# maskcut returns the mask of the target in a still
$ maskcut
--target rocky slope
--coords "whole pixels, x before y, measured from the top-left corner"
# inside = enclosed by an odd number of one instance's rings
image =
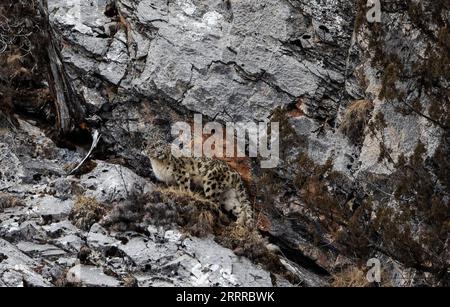
[[[38,129],[25,121],[20,121],[20,132],[2,131],[0,144],[1,149],[0,192],[0,286],[50,286],[54,285],[123,286],[273,286],[270,274],[244,257],[239,257],[230,250],[217,244],[210,235],[199,238],[187,235],[169,225],[165,227],[148,224],[141,225],[139,230],[128,227],[120,231],[111,228],[107,230],[97,223],[104,215],[103,203],[118,206],[129,200],[134,195],[154,192],[154,185],[125,167],[96,160],[96,167],[83,176],[68,176],[64,166],[83,158],[79,153],[59,148]],[[290,284],[281,277],[276,285]],[[127,215],[133,210],[128,208]],[[120,215],[121,221],[125,218]]]
[[[0,141],[0,285],[85,285],[108,286],[131,285],[204,285],[285,286],[354,285],[355,276],[365,286],[366,261],[372,258],[381,260],[383,286],[443,285],[448,281],[449,151],[449,80],[450,62],[449,5],[444,1],[381,1],[381,23],[368,23],[365,17],[366,1],[245,0],[109,1],[47,1],[51,36],[46,40],[12,41],[1,55],[12,71],[5,71],[0,90],[2,97]],[[219,121],[258,121],[267,119],[281,123],[281,163],[276,169],[260,169],[256,159],[246,161],[237,167],[246,177],[259,219],[259,231],[282,251],[277,256],[264,251],[255,256],[238,236],[234,242],[224,241],[224,234],[234,226],[227,217],[212,225],[179,208],[182,203],[195,212],[196,198],[165,191],[155,182],[147,156],[142,154],[143,143],[158,129],[168,134],[172,123],[181,120],[192,122],[194,112]],[[79,105],[71,133],[55,134],[62,114],[51,78],[44,71],[53,71],[39,51],[49,54],[48,39],[55,45]],[[92,141],[90,134],[96,128],[102,136],[92,158],[77,174],[67,175],[85,155]],[[23,20],[46,19],[35,8]],[[198,215],[220,217],[222,213],[210,208]],[[194,225],[210,225],[210,233],[198,233]],[[6,89],[12,82],[17,93],[8,96]],[[27,44],[39,46],[26,53]],[[27,61],[13,58],[18,54]],[[12,34],[0,32],[2,38]]]

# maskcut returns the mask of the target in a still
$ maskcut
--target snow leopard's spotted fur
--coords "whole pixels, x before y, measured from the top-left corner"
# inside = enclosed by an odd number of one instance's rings
[[[209,200],[223,205],[224,209],[230,212],[237,217],[237,223],[248,226],[253,225],[253,218],[252,209],[242,180],[240,174],[229,166],[226,162],[212,158],[175,157],[171,154],[169,146],[159,145],[157,146],[147,147],[146,152],[150,159],[154,173],[157,179],[168,184],[176,185],[186,190],[191,191],[191,184],[196,185],[202,188],[205,196]]]

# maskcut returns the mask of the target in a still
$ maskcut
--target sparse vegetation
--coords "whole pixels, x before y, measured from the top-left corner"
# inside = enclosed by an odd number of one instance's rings
[[[264,190],[268,189],[271,199],[301,204],[302,214],[295,216],[317,245],[323,244],[324,240],[333,242],[332,246],[352,259],[368,260],[377,252],[384,253],[408,267],[431,273],[429,283],[443,282],[447,279],[445,253],[445,243],[449,232],[447,219],[450,214],[448,200],[449,178],[448,145],[444,142],[437,150],[432,159],[425,159],[426,149],[420,142],[410,158],[401,157],[395,166],[397,170],[387,179],[380,179],[384,190],[381,194],[374,178],[366,178],[375,183],[364,188],[365,182],[351,182],[343,175],[334,171],[331,159],[323,165],[318,165],[304,151],[295,159],[285,157],[283,168],[295,169],[296,176],[292,178],[281,178],[275,171],[267,176],[266,172],[257,180],[264,180]],[[352,107],[347,119],[357,117],[362,111],[361,122],[367,123],[368,133],[379,140],[382,148],[379,161],[388,160],[393,166],[392,151],[384,145],[384,130],[388,125],[382,113],[377,113],[368,124],[363,115],[370,113],[370,105],[366,102],[357,102]],[[354,268],[334,273],[333,286],[368,286],[360,271]],[[261,202],[269,201],[263,194],[258,194]],[[289,152],[289,145],[284,152]],[[290,190],[291,185],[296,190]]]
[[[46,40],[42,36],[43,25],[38,12],[36,1],[6,1],[7,3],[0,5],[0,115],[13,125],[17,125],[16,121],[12,115],[13,111],[19,111],[42,115],[43,110],[48,107],[52,108],[52,99],[48,87],[43,83],[46,77],[47,63],[46,65],[47,57],[45,53],[45,44]]]
[[[388,287],[392,286],[391,280],[384,270],[382,270],[381,275],[381,279],[379,284],[370,283],[367,279],[367,269],[362,268],[357,266],[352,266],[334,274],[333,273],[331,284],[332,287],[372,287],[376,286],[383,287]]]
[[[144,221],[163,226],[169,226],[174,224],[182,227],[183,230],[192,235],[200,237],[204,237],[215,233],[221,225],[229,225],[232,221],[221,210],[218,204],[211,203],[196,193],[182,191],[174,188],[168,188],[151,194],[145,207],[146,214],[144,218]]]
[[[389,207],[379,208],[373,227],[382,237],[384,247],[392,254],[397,256],[404,263],[411,267],[417,268],[423,271],[434,273],[438,277],[444,279],[447,274],[447,263],[446,246],[450,229],[448,218],[450,214],[450,205],[448,201],[449,184],[448,179],[448,161],[442,160],[442,147],[429,161],[425,161],[425,145],[419,142],[412,156],[408,158],[401,157],[397,165],[397,169],[391,178],[394,189],[395,198],[399,205],[397,210]],[[436,176],[432,167],[438,166],[443,172]]]
[[[151,224],[160,227],[166,227],[178,226],[188,235],[199,237],[204,237],[215,234],[216,239],[220,244],[233,250],[239,255],[247,257],[252,260],[263,265],[272,272],[283,274],[287,278],[293,280],[294,276],[287,272],[281,264],[277,255],[267,249],[266,242],[256,230],[236,225],[228,215],[221,210],[219,206],[206,200],[198,194],[173,188],[160,188],[131,202],[122,203],[115,206],[102,222],[103,225],[112,229],[123,231],[128,230],[134,230],[145,232],[145,225]]]
[[[358,145],[362,145],[364,139],[366,124],[367,126],[373,106],[372,103],[366,100],[358,100],[350,104],[347,108],[340,126],[341,131],[346,135],[353,144]]]
[[[94,198],[83,196],[79,196],[70,214],[69,218],[73,223],[77,227],[83,230],[89,230],[91,226],[95,223],[100,221],[106,213],[105,207],[101,204]]]
[[[18,206],[24,206],[24,205],[23,201],[22,201],[16,197],[9,194],[0,192],[0,212],[7,208],[10,208]]]
[[[331,286],[334,287],[369,287],[372,285],[368,281],[366,277],[366,273],[361,268],[355,267],[351,267],[343,271],[335,274],[334,273],[332,280]]]
[[[317,166],[304,156],[300,158],[300,163],[305,167],[301,170],[306,175],[297,177],[297,183],[301,186],[299,196],[323,227],[349,255],[357,255],[362,259],[366,259],[375,251],[381,251],[409,267],[432,273],[434,277],[442,282],[447,279],[447,263],[445,246],[449,231],[448,216],[450,216],[450,209],[446,194],[448,190],[448,162],[437,160],[443,157],[442,148],[435,155],[432,160],[425,163],[424,157],[425,151],[423,144],[419,143],[413,155],[408,159],[400,158],[395,172],[385,186],[393,187],[393,194],[398,205],[394,207],[385,202],[374,205],[372,198],[366,196],[360,200],[354,198],[352,208],[345,205],[349,200],[346,195],[338,192],[344,186],[339,174],[333,174],[330,170],[330,166]],[[435,166],[440,165],[445,169],[437,178],[429,164]],[[339,187],[335,191],[333,187]]]
[[[395,110],[406,116],[420,116],[442,131],[441,143],[432,157],[427,157],[427,146],[419,141],[412,155],[408,157],[402,153],[395,164],[392,156],[392,149],[386,146],[383,130],[388,126],[381,112],[369,123],[369,131],[380,143],[380,154],[378,162],[387,161],[395,167],[395,171],[382,185],[387,188],[384,197],[375,201],[368,197],[358,209],[357,221],[352,225],[353,234],[346,237],[347,241],[356,243],[360,246],[370,244],[377,246],[384,252],[407,266],[430,273],[443,284],[448,277],[446,255],[445,251],[449,232],[448,218],[449,214],[449,168],[448,159],[449,153],[450,111],[450,95],[448,83],[450,79],[450,44],[449,21],[446,14],[450,8],[449,1],[420,1],[408,0],[404,12],[410,23],[410,32],[418,36],[417,40],[425,42],[425,51],[419,54],[406,54],[404,51],[407,46],[392,45],[394,40],[386,33],[394,33],[396,25],[380,24],[368,24],[366,29],[369,36],[369,51],[372,56],[372,65],[378,68],[381,74],[381,88],[379,98],[394,104]],[[369,225],[364,229],[357,227],[359,223]],[[399,38],[394,42],[402,42]],[[376,217],[369,220],[369,216]]]
[[[450,79],[450,43],[449,22],[444,12],[449,10],[449,4],[445,1],[416,1],[408,0],[405,12],[414,28],[427,43],[424,56],[412,54],[404,56],[401,51],[408,47],[400,48],[391,46],[391,42],[386,41],[387,33],[386,25],[380,24],[371,24],[367,25],[369,45],[369,51],[372,56],[372,65],[378,68],[381,74],[381,89],[378,98],[394,103],[397,110],[404,114],[414,114],[424,117],[432,123],[446,130],[450,129],[449,109],[450,105],[448,83]],[[431,30],[429,24],[436,24],[437,30]],[[416,91],[417,95],[410,95]]]

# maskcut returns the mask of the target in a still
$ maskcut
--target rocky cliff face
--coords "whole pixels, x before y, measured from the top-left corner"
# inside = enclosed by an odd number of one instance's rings
[[[51,32],[45,39],[10,40],[0,55],[7,68],[1,80],[0,181],[0,285],[33,285],[42,286],[76,284],[107,286],[132,285],[206,285],[283,286],[297,284],[308,286],[333,285],[369,285],[365,277],[367,259],[376,258],[381,262],[381,286],[442,285],[448,280],[449,136],[450,7],[446,1],[381,1],[381,23],[369,23],[366,18],[366,1],[234,0],[47,1],[48,27],[38,26],[34,33]],[[281,165],[273,169],[260,169],[258,159],[248,159],[237,166],[247,181],[261,233],[282,251],[277,255],[265,249],[263,242],[247,242],[234,230],[232,220],[213,208],[198,212],[201,200],[164,189],[156,183],[147,157],[142,154],[143,143],[158,129],[168,135],[172,123],[182,120],[192,122],[194,113],[220,122],[259,121],[267,120],[280,122]],[[79,109],[71,133],[54,134],[62,115],[53,71],[50,42],[55,46],[63,72],[74,91]],[[76,173],[68,175],[88,151],[93,129],[101,132],[101,139],[89,162]],[[30,6],[15,28],[30,27],[29,20],[45,21],[45,14]],[[1,43],[15,33],[0,32]],[[11,16],[15,11],[4,7]]]

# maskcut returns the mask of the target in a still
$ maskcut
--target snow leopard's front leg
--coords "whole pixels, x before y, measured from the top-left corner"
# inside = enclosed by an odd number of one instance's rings
[[[236,193],[240,205],[233,208],[233,213],[237,218],[237,222],[239,225],[254,226],[254,216],[251,204],[249,200],[243,183],[240,177],[237,181]]]

